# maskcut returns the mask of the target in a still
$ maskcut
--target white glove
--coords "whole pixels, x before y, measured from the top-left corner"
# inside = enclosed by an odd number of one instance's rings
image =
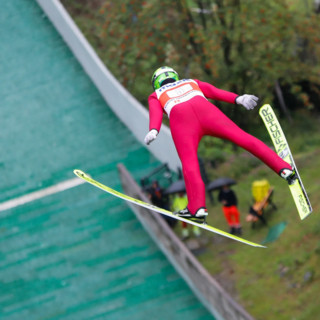
[[[158,131],[156,129],[152,129],[152,131],[151,129],[145,137],[144,141],[146,145],[148,145],[153,141],[155,140],[158,134]]]
[[[236,99],[236,103],[242,105],[248,110],[254,109],[255,105],[256,106],[259,99],[259,98],[253,95],[243,94],[245,95],[239,96]]]

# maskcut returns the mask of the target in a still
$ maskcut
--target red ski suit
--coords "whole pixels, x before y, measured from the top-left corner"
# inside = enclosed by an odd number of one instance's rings
[[[241,129],[214,105],[205,98],[232,103],[233,105],[238,95],[230,92],[219,89],[208,83],[190,79],[184,79],[163,86],[150,95],[148,99],[149,107],[149,130],[156,129],[159,133],[164,112],[169,116],[171,134],[182,165],[183,172],[188,200],[188,209],[193,215],[200,207],[206,207],[205,196],[205,186],[201,177],[197,154],[198,145],[204,134],[229,140],[243,148],[251,153],[261,160],[274,171],[278,173],[285,168],[292,168],[289,164],[281,159],[277,154],[261,141]]]

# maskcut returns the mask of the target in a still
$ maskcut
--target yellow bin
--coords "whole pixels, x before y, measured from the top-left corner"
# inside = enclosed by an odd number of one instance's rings
[[[268,180],[265,179],[263,180],[258,180],[253,182],[252,185],[252,192],[255,202],[259,202],[263,200],[266,196],[270,188],[270,182],[269,184]]]

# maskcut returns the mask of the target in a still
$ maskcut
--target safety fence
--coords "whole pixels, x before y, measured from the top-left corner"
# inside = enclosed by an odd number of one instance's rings
[[[155,241],[166,256],[180,274],[182,276],[199,299],[213,315],[217,320],[254,320],[252,316],[247,313],[242,306],[237,303],[220,285],[199,262],[196,258],[184,244],[176,235],[159,213],[153,212],[145,208],[133,204],[129,204],[132,209],[146,230]],[[123,165],[119,163],[118,168],[123,189],[127,195],[146,202],[151,202]]]

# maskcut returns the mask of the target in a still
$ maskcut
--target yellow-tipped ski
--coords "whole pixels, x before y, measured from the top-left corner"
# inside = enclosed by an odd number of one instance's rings
[[[265,246],[246,240],[223,231],[213,227],[203,224],[197,223],[181,217],[175,215],[171,212],[167,210],[157,207],[153,205],[131,197],[117,191],[93,179],[86,173],[77,169],[73,171],[75,175],[96,187],[115,196],[132,203],[136,205],[144,207],[151,210],[176,219],[202,228],[209,231],[229,238],[243,243],[254,247],[258,247],[265,248]]]
[[[277,154],[285,161],[295,168],[296,173],[298,177],[294,184],[288,186],[291,192],[291,193],[299,213],[301,220],[307,217],[312,211],[312,207],[307,194],[300,177],[291,152],[288,144],[279,122],[272,108],[269,104],[265,104],[260,108],[259,113],[264,122],[272,140]]]

